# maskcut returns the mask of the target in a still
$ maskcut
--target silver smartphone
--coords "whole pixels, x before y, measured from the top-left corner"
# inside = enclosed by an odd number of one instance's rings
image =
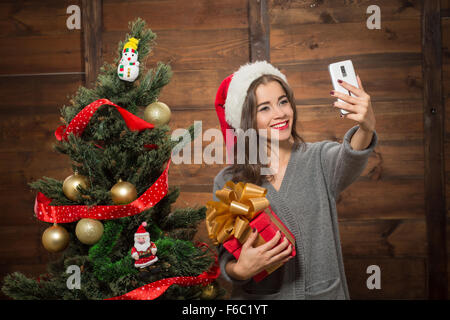
[[[355,71],[351,60],[342,61],[330,64],[328,67],[333,86],[335,91],[341,92],[352,96],[351,92],[346,89],[339,84],[337,80],[342,80],[347,82],[356,87],[359,88],[357,80]],[[345,110],[340,109],[341,114],[348,114],[349,112]],[[342,101],[340,98],[338,101]]]

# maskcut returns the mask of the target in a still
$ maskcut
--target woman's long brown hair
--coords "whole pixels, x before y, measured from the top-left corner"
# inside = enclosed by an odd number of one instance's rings
[[[263,75],[257,79],[249,86],[243,106],[241,118],[241,129],[245,132],[250,129],[257,130],[256,115],[257,111],[256,106],[257,101],[256,96],[256,89],[261,84],[268,84],[269,82],[276,81],[281,85],[285,92],[288,100],[293,110],[293,118],[291,135],[294,141],[294,150],[305,144],[304,141],[298,133],[296,129],[297,119],[297,115],[295,101],[292,89],[279,77],[272,75]],[[274,177],[270,175],[261,175],[261,169],[268,166],[260,163],[259,158],[256,164],[251,164],[249,160],[249,137],[245,136],[245,164],[238,164],[237,157],[238,155],[236,143],[234,146],[234,163],[226,169],[224,173],[232,173],[232,182],[248,182],[260,185],[265,181],[271,181]]]

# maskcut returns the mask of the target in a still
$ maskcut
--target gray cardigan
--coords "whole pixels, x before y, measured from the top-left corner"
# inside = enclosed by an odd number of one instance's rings
[[[369,146],[364,150],[353,150],[349,142],[359,126],[354,126],[345,134],[343,143],[328,141],[304,144],[305,148],[293,150],[280,188],[278,193],[268,181],[261,184],[268,190],[267,197],[273,210],[296,238],[296,256],[257,284],[251,279],[242,281],[231,278],[225,271],[225,264],[235,257],[219,245],[219,257],[222,276],[233,284],[231,299],[350,299],[349,295],[344,267],[339,234],[336,204],[338,194],[356,180],[365,168],[370,154],[376,146],[378,138],[375,132]],[[222,188],[227,180],[231,180],[231,175],[224,173],[225,167],[215,176],[213,194],[216,202],[215,191]]]

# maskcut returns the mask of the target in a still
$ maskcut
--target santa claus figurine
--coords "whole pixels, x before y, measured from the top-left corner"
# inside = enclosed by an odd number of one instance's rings
[[[156,256],[157,248],[155,243],[151,242],[149,233],[145,229],[148,223],[143,222],[139,227],[135,235],[135,243],[133,249],[132,247],[131,256],[136,260],[134,264],[136,268],[144,268],[151,265],[157,261],[158,261],[158,257]]]

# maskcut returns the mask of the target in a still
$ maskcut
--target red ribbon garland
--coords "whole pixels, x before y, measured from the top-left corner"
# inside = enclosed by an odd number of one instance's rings
[[[184,286],[200,285],[205,285],[215,280],[220,274],[220,268],[218,264],[218,259],[216,254],[214,253],[215,257],[215,261],[212,267],[208,270],[197,276],[179,277],[175,277],[163,279],[157,281],[143,286],[129,292],[121,296],[110,298],[105,300],[153,300],[157,298],[163,294],[171,285],[176,284]],[[200,246],[205,246],[211,250],[206,243],[200,243]]]
[[[123,118],[128,128],[133,131],[141,131],[147,129],[153,129],[154,125],[145,121],[126,110],[120,107],[107,99],[98,99],[88,105],[79,112],[66,127],[64,124],[56,129],[55,134],[57,140],[61,141],[62,139],[67,140],[69,133],[73,133],[79,135],[83,132],[93,115],[101,105],[111,105],[115,107],[119,112]]]
[[[170,159],[165,169],[161,175],[140,197],[129,204],[125,205],[112,205],[94,206],[90,207],[85,205],[76,205],[56,206],[50,205],[52,200],[45,196],[43,193],[39,192],[36,197],[34,210],[37,218],[42,221],[54,223],[67,223],[76,221],[83,218],[90,218],[99,220],[114,219],[136,215],[156,205],[168,192],[168,171],[170,164]]]
[[[35,206],[34,210],[37,218],[42,221],[57,223],[66,223],[76,221],[82,218],[91,218],[100,220],[120,218],[137,214],[153,206],[163,198],[168,193],[168,171],[170,164],[170,159],[164,171],[151,187],[140,197],[131,203],[126,205],[98,206],[91,207],[79,205],[69,206],[50,206],[51,200],[39,191],[36,197]],[[204,272],[198,276],[166,278],[146,285],[121,296],[108,299],[109,300],[152,300],[157,298],[165,292],[171,285],[176,284],[186,286],[202,284],[205,285],[216,279],[220,274],[220,269],[218,263],[217,255],[215,255],[215,260],[214,264],[209,271]],[[63,125],[56,129],[55,134],[57,140],[66,140],[70,132],[79,135],[83,132],[93,115],[99,107],[106,104],[115,106],[122,116],[128,128],[133,131],[140,131],[146,129],[152,129],[154,126],[113,103],[107,99],[99,99],[86,106],[81,112],[77,114],[67,126]],[[153,148],[158,146],[152,145],[147,145],[144,147]],[[204,242],[200,244],[209,248]]]
[[[131,203],[126,205],[96,206],[91,207],[84,205],[56,206],[49,205],[52,200],[39,191],[36,197],[34,210],[37,218],[42,221],[54,223],[67,223],[76,221],[82,218],[90,218],[99,220],[112,219],[136,215],[147,209],[151,208],[163,198],[168,193],[168,171],[170,164],[170,158],[166,167],[161,175],[150,188],[145,191],[140,197]],[[128,128],[133,131],[140,131],[154,128],[154,125],[145,121],[106,99],[100,99],[91,103],[80,111],[67,126],[64,125],[57,128],[55,132],[55,136],[59,141],[66,140],[70,132],[80,136],[92,117],[99,107],[105,104],[115,106],[122,116]],[[146,145],[146,147],[152,148],[157,147],[154,145]]]
[[[107,99],[98,99],[81,110],[72,120],[68,125],[60,125],[55,131],[55,135],[58,141],[67,140],[68,134],[73,133],[79,135],[83,132],[93,115],[101,105],[111,105],[116,107],[124,120],[128,128],[132,131],[141,131],[147,129],[153,129],[154,125],[145,121],[124,109],[113,103]],[[147,144],[143,146],[148,149],[157,149],[157,145],[153,144]],[[96,144],[96,146],[103,150],[102,147]]]

